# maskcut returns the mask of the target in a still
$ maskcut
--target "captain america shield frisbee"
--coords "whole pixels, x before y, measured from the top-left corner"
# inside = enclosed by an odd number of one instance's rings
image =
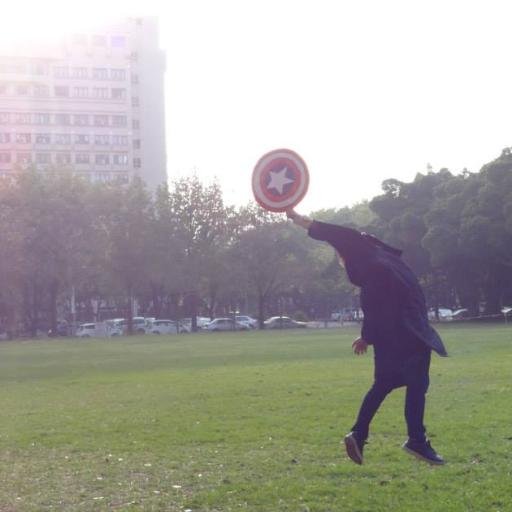
[[[277,149],[267,153],[260,158],[255,167],[252,176],[252,188],[255,199],[263,208],[275,212],[283,212],[296,206],[303,198],[307,191],[309,183],[309,175],[307,167],[303,159],[296,153],[288,149]]]

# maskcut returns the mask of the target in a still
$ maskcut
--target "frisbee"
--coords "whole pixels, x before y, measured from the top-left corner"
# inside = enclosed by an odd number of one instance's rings
[[[258,160],[252,175],[252,187],[254,196],[259,205],[270,211],[277,212],[283,212],[296,206],[303,198],[307,191],[309,183],[309,175],[307,167],[303,159],[294,151],[287,149],[277,149],[267,153]]]

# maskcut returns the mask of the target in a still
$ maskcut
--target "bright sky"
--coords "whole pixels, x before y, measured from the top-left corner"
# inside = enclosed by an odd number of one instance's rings
[[[98,19],[105,15],[159,15],[161,20],[161,46],[166,50],[168,63],[166,83],[168,171],[170,178],[195,173],[205,181],[217,177],[230,203],[243,204],[252,198],[250,178],[255,163],[264,152],[287,146],[300,154],[308,165],[311,178],[309,192],[297,210],[306,212],[314,209],[346,206],[378,194],[382,180],[392,177],[408,181],[431,164],[435,171],[444,166],[457,173],[465,167],[474,172],[512,143],[511,102],[511,7],[508,2],[439,0],[216,0],[118,1],[90,0],[83,2],[29,0],[20,4],[10,3],[10,13],[2,13],[2,31],[9,27],[17,36],[50,28],[54,32],[92,17]]]

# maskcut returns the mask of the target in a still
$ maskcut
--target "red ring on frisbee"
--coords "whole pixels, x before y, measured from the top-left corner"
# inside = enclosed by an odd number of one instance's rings
[[[255,199],[259,205],[270,211],[277,212],[283,212],[296,206],[303,198],[308,190],[309,182],[309,172],[303,159],[294,151],[287,149],[277,149],[267,153],[259,159],[253,171],[252,178],[252,188]]]

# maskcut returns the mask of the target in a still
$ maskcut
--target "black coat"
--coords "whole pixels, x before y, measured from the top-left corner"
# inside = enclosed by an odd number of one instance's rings
[[[385,244],[376,238],[349,228],[321,222],[313,221],[308,232],[309,236],[317,240],[325,241],[332,245],[343,259],[348,277],[353,284],[361,288],[361,305],[364,315],[361,337],[367,342],[373,345],[376,358],[406,358],[429,347],[442,356],[446,356],[447,352],[439,335],[429,324],[425,297],[416,277],[409,267],[401,260],[401,251]]]

